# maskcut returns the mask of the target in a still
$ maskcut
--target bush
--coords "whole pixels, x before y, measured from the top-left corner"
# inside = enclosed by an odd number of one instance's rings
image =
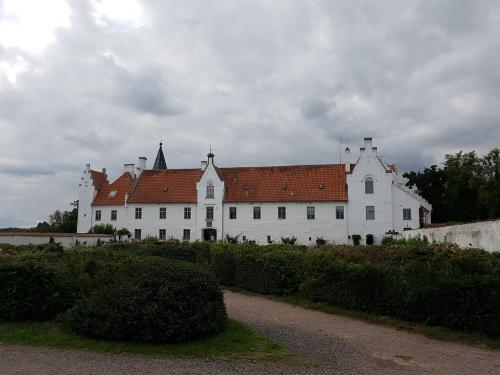
[[[98,224],[93,227],[92,227],[90,232],[92,233],[99,234],[115,234],[115,228],[110,224]]]
[[[22,259],[7,259],[3,258],[0,262],[0,321],[21,321],[26,320],[41,321],[50,320],[71,306],[78,295],[76,284],[69,279],[66,279],[53,267],[38,260]]]
[[[223,285],[240,287],[255,292],[267,294],[287,294],[297,290],[302,279],[301,268],[303,253],[290,245],[274,245],[260,246],[249,244],[234,245],[227,243],[212,245],[213,271]]]
[[[223,331],[227,319],[222,293],[215,279],[203,269],[187,263],[163,260],[156,258],[145,258],[130,266],[125,275],[116,279],[114,283],[100,287],[88,297],[83,299],[66,313],[63,320],[65,326],[74,332],[98,339],[125,340],[148,342],[183,342],[211,335]]]
[[[360,244],[361,236],[357,234],[353,234],[352,237],[353,243],[355,246],[359,246]]]

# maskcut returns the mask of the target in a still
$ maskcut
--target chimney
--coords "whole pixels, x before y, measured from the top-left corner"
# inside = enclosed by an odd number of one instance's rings
[[[350,173],[351,155],[349,147],[346,147],[345,150],[345,155],[344,159],[345,165],[345,171],[346,173]]]
[[[205,170],[207,166],[207,161],[202,160],[201,163],[201,171],[205,171]]]
[[[137,169],[138,169],[138,175],[139,175],[146,169],[146,165],[147,159],[146,157],[139,157],[139,161]]]
[[[124,173],[127,173],[128,171],[133,178],[134,174],[134,164],[124,164]]]
[[[365,137],[364,140],[364,145],[365,151],[371,151],[372,149],[372,138],[370,137]]]
[[[102,174],[106,176],[106,168],[102,168]]]

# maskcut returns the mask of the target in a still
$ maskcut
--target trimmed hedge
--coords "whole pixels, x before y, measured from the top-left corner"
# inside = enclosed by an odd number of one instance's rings
[[[302,280],[302,270],[303,252],[290,245],[272,245],[262,246],[245,244],[237,245],[222,243],[213,246],[213,271],[223,285],[240,287],[257,293],[282,295],[291,293],[297,290]]]
[[[215,334],[223,330],[227,319],[222,293],[215,278],[201,268],[184,262],[169,261],[151,257],[141,260],[130,266],[125,274],[113,283],[101,286],[88,297],[83,299],[66,313],[63,320],[65,326],[76,333],[99,339],[126,340],[145,342],[182,342]]]
[[[71,279],[64,278],[57,269],[38,260],[22,260],[3,258],[0,262],[0,321],[21,321],[26,320],[43,321],[51,319],[71,306],[78,296],[78,287]]]
[[[407,320],[433,325],[439,325],[464,331],[479,332],[492,336],[500,336],[500,276],[498,272],[498,256],[477,251],[451,252],[430,250],[417,257],[408,257],[402,265],[369,261],[367,256],[358,255],[351,257],[338,256],[334,251],[313,251],[307,254],[304,264],[305,278],[301,288],[302,293],[311,300],[324,302],[350,309],[357,309],[382,314],[386,314]]]

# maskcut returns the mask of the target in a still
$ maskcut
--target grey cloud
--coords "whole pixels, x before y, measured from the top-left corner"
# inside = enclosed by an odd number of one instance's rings
[[[107,167],[111,180],[118,175],[124,162],[135,162],[138,155],[146,155],[151,164],[160,139],[164,139],[168,167],[197,167],[212,143],[218,165],[255,165],[338,162],[339,138],[343,146],[350,145],[355,156],[364,136],[372,136],[385,160],[398,163],[400,170],[419,169],[442,160],[444,154],[462,149],[483,152],[498,146],[500,116],[497,109],[500,92],[500,10],[495,1],[361,1],[249,1],[212,0],[205,3],[157,0],[142,3],[150,23],[144,28],[112,24],[98,25],[93,18],[90,1],[72,0],[71,27],[58,30],[55,43],[38,55],[30,55],[16,48],[0,46],[1,60],[12,62],[21,55],[31,68],[18,76],[18,85],[0,84],[0,160],[20,160],[29,164],[1,164],[6,186],[16,186],[0,194],[0,207],[15,214],[0,221],[3,225],[33,223],[76,198],[78,178],[87,161],[96,169]],[[43,200],[38,194],[43,185]]]

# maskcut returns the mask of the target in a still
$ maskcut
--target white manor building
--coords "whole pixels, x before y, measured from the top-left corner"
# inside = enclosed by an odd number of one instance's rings
[[[382,161],[370,138],[365,138],[358,159],[352,164],[349,147],[345,149],[345,164],[337,164],[223,168],[215,165],[213,153],[209,152],[207,161],[201,161],[201,169],[169,169],[166,164],[161,143],[153,168],[147,170],[145,157],[140,157],[137,169],[133,164],[125,164],[123,174],[112,183],[108,181],[105,168],[100,172],[91,170],[88,163],[80,181],[78,223],[78,233],[87,233],[95,224],[112,224],[116,229],[127,228],[136,241],[152,235],[162,240],[172,238],[187,240],[221,240],[228,234],[232,236],[240,235],[240,241],[255,241],[259,243],[281,242],[281,238],[297,237],[297,244],[312,245],[320,238],[336,244],[352,244],[353,235],[361,235],[361,243],[378,244],[386,235],[416,228],[431,221],[431,204],[407,187],[395,167]]]

